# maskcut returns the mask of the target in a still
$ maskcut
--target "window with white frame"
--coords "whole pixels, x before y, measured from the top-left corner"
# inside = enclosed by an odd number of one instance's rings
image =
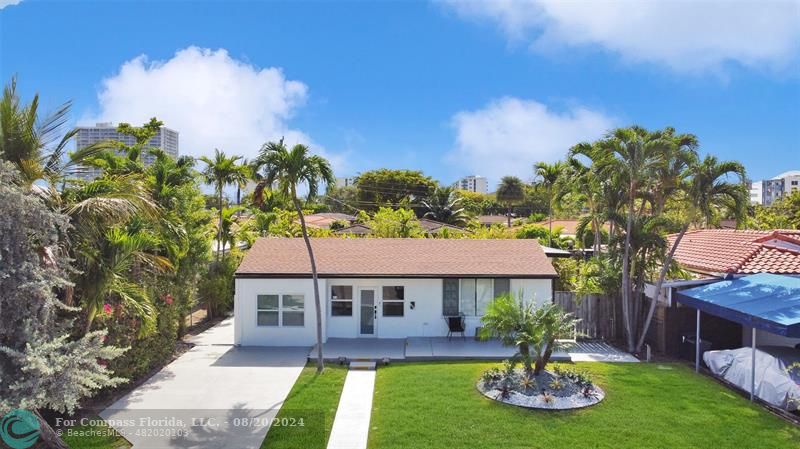
[[[330,300],[331,298],[331,316],[353,316],[353,286],[345,285],[333,285],[331,288]]]
[[[257,295],[257,326],[304,326],[304,295],[292,294],[285,294],[281,295],[273,294]]]
[[[400,317],[404,316],[404,286],[384,286],[382,289],[383,296],[382,301],[382,315],[385,317]]]
[[[279,326],[279,295],[273,295],[257,295],[257,326]]]

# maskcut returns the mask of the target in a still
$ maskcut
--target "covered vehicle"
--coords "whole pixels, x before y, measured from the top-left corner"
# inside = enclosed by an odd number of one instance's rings
[[[755,396],[777,407],[790,411],[797,410],[800,405],[800,367],[791,368],[793,363],[800,363],[800,350],[791,347],[769,346],[765,346],[756,348],[755,373]],[[710,351],[703,353],[703,360],[713,373],[745,391],[750,392],[752,367],[752,347],[743,347],[738,349]]]

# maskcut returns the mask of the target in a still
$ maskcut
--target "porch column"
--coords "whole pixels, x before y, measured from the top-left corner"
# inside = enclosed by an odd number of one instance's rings
[[[755,381],[756,361],[756,347],[757,331],[754,326],[752,329],[752,337],[751,346],[752,350],[751,371],[751,380],[750,401],[754,400]]]
[[[699,373],[700,357],[700,323],[701,311],[698,309],[696,309],[696,348],[695,367],[695,371]]]

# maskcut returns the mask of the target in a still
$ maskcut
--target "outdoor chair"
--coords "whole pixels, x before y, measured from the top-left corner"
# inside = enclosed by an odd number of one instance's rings
[[[461,333],[461,337],[465,339],[465,321],[463,316],[451,316],[446,318],[448,326],[448,333],[447,337],[449,341],[453,333]]]

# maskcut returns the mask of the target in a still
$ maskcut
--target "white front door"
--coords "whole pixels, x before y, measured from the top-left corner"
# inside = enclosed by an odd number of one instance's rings
[[[358,333],[360,337],[375,337],[377,333],[376,331],[377,319],[377,289],[373,287],[368,288],[359,288],[359,319],[358,323],[359,329]]]

